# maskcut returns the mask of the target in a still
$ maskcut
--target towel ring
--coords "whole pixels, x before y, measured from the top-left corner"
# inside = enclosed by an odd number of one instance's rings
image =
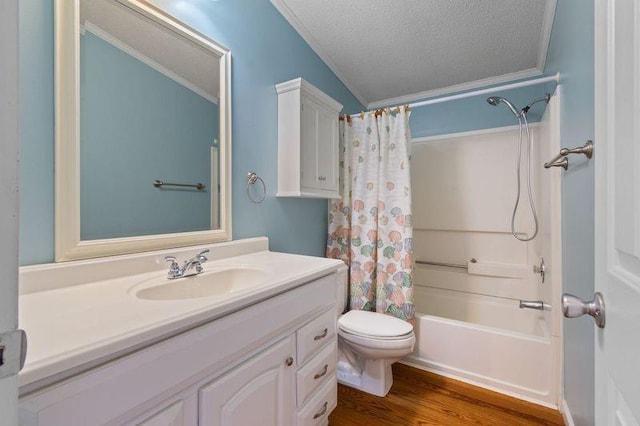
[[[266,186],[262,178],[257,175],[254,171],[249,171],[247,175],[247,186],[246,190],[248,198],[254,203],[258,204],[262,203],[265,199],[266,195]],[[263,193],[261,198],[254,198],[251,193],[251,188],[258,180],[262,185],[262,191]]]

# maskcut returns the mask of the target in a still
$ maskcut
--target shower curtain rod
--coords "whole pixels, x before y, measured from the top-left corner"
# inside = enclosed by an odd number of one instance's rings
[[[555,75],[551,76],[528,80],[479,90],[453,95],[441,97],[413,103],[406,105],[408,107],[412,109],[418,107],[429,105],[461,99],[480,95],[493,93],[500,90],[507,90],[539,84],[554,81],[559,82],[560,73],[556,73]],[[350,114],[353,116],[357,116],[361,113]]]

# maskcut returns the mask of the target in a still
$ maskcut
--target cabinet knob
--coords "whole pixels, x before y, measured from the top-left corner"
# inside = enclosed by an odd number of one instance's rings
[[[293,364],[294,360],[292,357],[288,357],[285,362],[287,366],[291,366]]]

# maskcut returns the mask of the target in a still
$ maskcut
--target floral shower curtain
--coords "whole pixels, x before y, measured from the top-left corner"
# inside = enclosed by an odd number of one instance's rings
[[[409,164],[409,147],[410,133],[408,125],[409,113],[402,108],[395,116],[388,109],[379,115],[371,112],[347,122],[340,121],[340,180],[342,199],[331,200],[329,207],[329,232],[327,246],[327,257],[342,259],[350,268],[350,308],[380,312],[413,322],[414,312],[412,277],[413,258],[410,171]]]

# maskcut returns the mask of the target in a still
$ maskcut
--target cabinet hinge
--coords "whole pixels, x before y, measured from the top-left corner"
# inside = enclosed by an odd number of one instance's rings
[[[27,340],[26,333],[22,330],[18,329],[0,334],[0,379],[18,374],[19,372],[24,366],[27,350]]]

